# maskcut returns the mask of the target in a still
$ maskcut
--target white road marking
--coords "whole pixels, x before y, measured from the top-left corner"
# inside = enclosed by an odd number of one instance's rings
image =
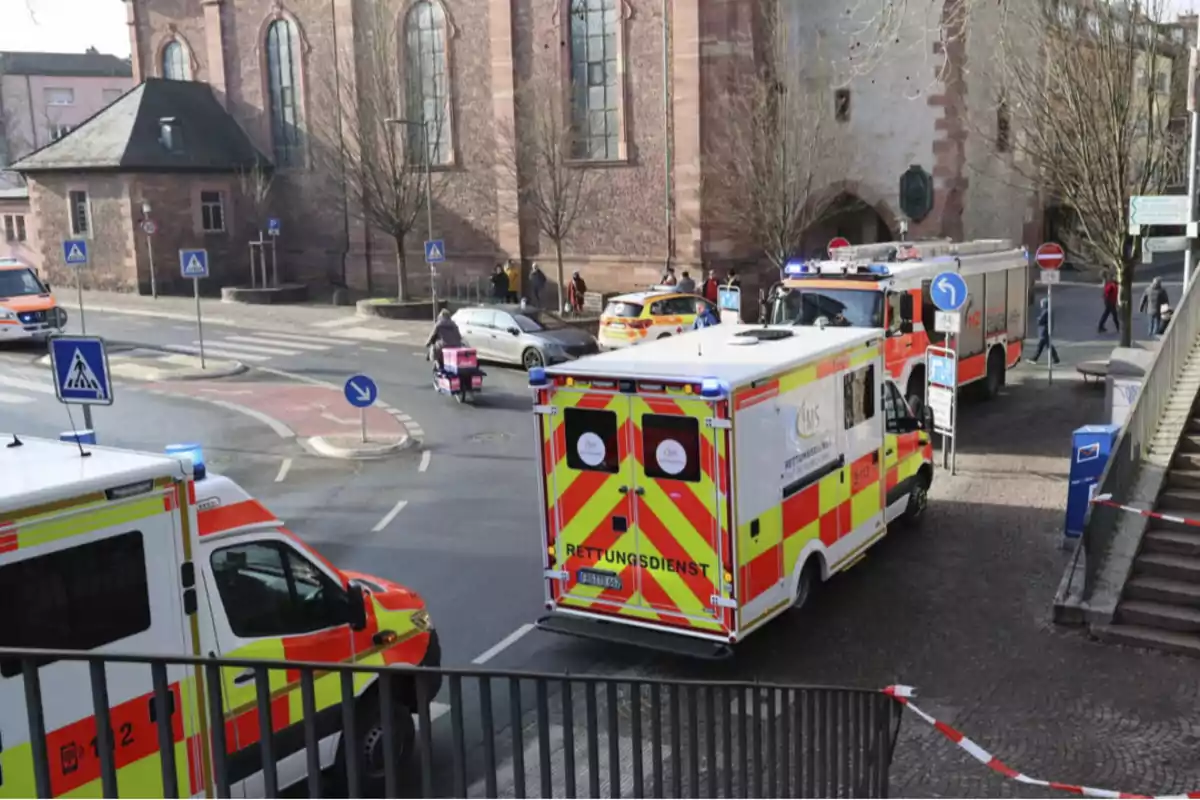
[[[366,351],[381,353],[385,353],[390,352],[385,348],[376,347],[368,346],[361,346],[360,349]]]
[[[402,500],[397,502],[395,506],[373,527],[372,532],[380,532],[390,524],[407,504],[407,500]]]
[[[217,348],[213,348],[206,343],[204,349],[205,355],[245,362],[264,362],[270,360],[270,356],[254,355]],[[166,345],[164,349],[174,352],[186,353],[192,355],[198,355],[200,351],[199,347],[183,345]]]
[[[472,660],[472,664],[477,665],[482,665],[486,663],[514,644],[536,627],[533,623],[526,623],[511,633],[506,637]]]
[[[275,479],[275,482],[283,482],[286,478],[289,472],[293,462],[293,458],[284,458],[281,464]]]
[[[22,404],[34,402],[35,398],[25,395],[15,394],[0,392],[0,404]]]
[[[49,395],[55,395],[55,390],[52,384],[40,382],[31,381],[13,377],[0,376],[0,384],[11,388],[37,392]]]
[[[227,401],[214,399],[206,399],[210,403],[251,417],[268,426],[282,438],[295,438],[295,433],[283,423],[258,410]]]
[[[305,351],[323,351],[331,349],[329,345],[321,345],[304,342],[285,341],[274,337],[260,336],[228,336],[223,338],[223,342],[233,342],[251,344],[257,344],[285,348],[293,348]]]
[[[426,450],[423,451],[419,466],[419,472],[424,473],[428,468],[431,458],[431,451]]]
[[[344,330],[336,330],[331,332],[331,336],[343,339],[359,339],[373,341],[389,341],[393,339],[407,335],[405,332],[383,330],[365,327],[355,327]]]
[[[313,327],[324,328],[332,328],[358,324],[360,320],[354,316],[347,316],[349,317],[315,323],[313,323]]]
[[[258,335],[267,338],[286,340],[289,342],[301,342],[321,345],[327,348],[330,344],[329,335],[317,336],[296,334],[282,331],[268,330],[260,330],[254,332]]]
[[[335,423],[345,425],[361,424],[361,418],[352,418],[348,419],[339,417],[329,412],[321,412],[321,418],[322,418]]]
[[[301,351],[285,349],[276,347],[255,346],[231,342],[229,338],[218,341],[219,345],[228,349],[236,351],[247,351],[253,353],[262,353],[270,355],[279,355],[292,356],[300,354]],[[198,341],[193,341],[193,344],[198,345]]]

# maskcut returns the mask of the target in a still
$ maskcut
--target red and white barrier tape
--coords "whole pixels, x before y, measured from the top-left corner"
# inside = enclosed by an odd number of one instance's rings
[[[1013,769],[952,727],[938,720],[920,709],[910,701],[917,691],[912,687],[893,684],[882,691],[895,699],[975,759],[997,773],[1021,783],[1067,792],[1088,797],[1103,798],[1137,798],[1141,800],[1182,800],[1186,798],[1200,798],[1200,791],[1174,795],[1147,795],[1112,791],[1077,785],[1067,784],[1033,778]]]
[[[1196,527],[1200,527],[1200,520],[1181,517],[1157,512],[1152,510],[1139,508],[1118,503],[1112,500],[1111,495],[1098,495],[1091,500],[1092,504],[1109,506],[1129,513],[1133,513],[1145,517]]]

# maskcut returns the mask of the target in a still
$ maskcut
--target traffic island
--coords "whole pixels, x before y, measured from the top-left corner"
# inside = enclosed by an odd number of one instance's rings
[[[408,449],[414,440],[405,433],[381,435],[377,434],[368,435],[367,441],[363,441],[361,435],[345,434],[336,434],[312,437],[303,443],[316,454],[330,458],[350,460],[365,460],[385,458]]]
[[[392,320],[427,321],[433,317],[433,308],[431,300],[402,301],[392,298],[369,298],[356,302],[356,315],[363,317],[372,317]]]
[[[130,380],[149,382],[214,380],[242,374],[249,369],[245,364],[234,360],[206,358],[202,368],[199,356],[182,353],[174,353],[148,348],[131,347],[119,349],[115,346],[108,351],[109,370],[114,377]],[[51,359],[48,355],[39,359],[37,363],[47,367],[51,366]]]
[[[308,285],[296,283],[269,287],[254,287],[234,286],[221,288],[221,302],[258,305],[295,304],[307,302],[308,298]]]

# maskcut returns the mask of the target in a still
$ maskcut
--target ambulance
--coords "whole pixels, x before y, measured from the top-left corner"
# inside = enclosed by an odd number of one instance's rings
[[[48,285],[44,283],[30,266],[16,259],[0,257],[0,344],[15,341],[44,340],[62,331],[67,321],[67,312],[59,306]]]
[[[925,396],[927,346],[946,346],[947,334],[934,328],[936,309],[930,292],[936,275],[947,271],[961,274],[968,290],[960,310],[961,330],[950,338],[958,357],[958,386],[978,385],[984,397],[994,397],[1005,383],[1007,371],[1021,360],[1030,289],[1027,252],[1004,239],[958,242],[943,240],[916,243],[892,242],[834,249],[831,260],[795,261],[785,264],[783,280],[772,298],[770,322],[777,324],[811,325],[821,318],[834,325],[885,329],[885,368],[915,408]]]
[[[176,448],[174,457],[1,434],[0,449],[0,647],[149,655],[279,659],[371,665],[440,665],[439,640],[420,596],[384,579],[337,569],[296,537],[274,514],[230,479],[207,473],[199,447]],[[221,721],[214,720],[204,668],[172,664],[166,670],[179,797],[214,796],[210,726],[224,724],[227,753],[225,763],[234,798],[264,796],[255,671],[233,667],[221,669]],[[101,796],[103,787],[88,663],[40,658],[38,668],[51,796]],[[119,797],[162,797],[162,763],[151,670],[142,664],[108,663],[107,688]],[[22,663],[0,652],[0,797],[38,797]],[[303,700],[298,672],[269,671],[272,743],[280,789],[299,782],[307,776]],[[358,763],[366,784],[382,792],[383,762],[380,704],[372,673],[355,676]],[[317,673],[314,692],[320,768],[342,763],[340,674]],[[397,759],[406,759],[412,749],[415,694],[411,679],[397,686]]]
[[[531,370],[540,475],[544,600],[550,613],[537,622],[545,630],[626,642],[703,657],[727,656],[733,645],[791,607],[802,607],[819,584],[853,565],[899,521],[916,521],[924,512],[933,475],[930,419],[914,416],[885,366],[885,338],[882,330],[851,327],[748,326],[729,323],[632,348],[586,357],[565,365]]]

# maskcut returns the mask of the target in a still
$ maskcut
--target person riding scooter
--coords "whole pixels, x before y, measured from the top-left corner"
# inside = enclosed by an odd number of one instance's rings
[[[426,349],[432,347],[433,359],[439,372],[444,371],[444,363],[443,350],[447,348],[459,348],[464,346],[461,334],[448,309],[442,309],[439,313],[438,318],[425,344]]]

